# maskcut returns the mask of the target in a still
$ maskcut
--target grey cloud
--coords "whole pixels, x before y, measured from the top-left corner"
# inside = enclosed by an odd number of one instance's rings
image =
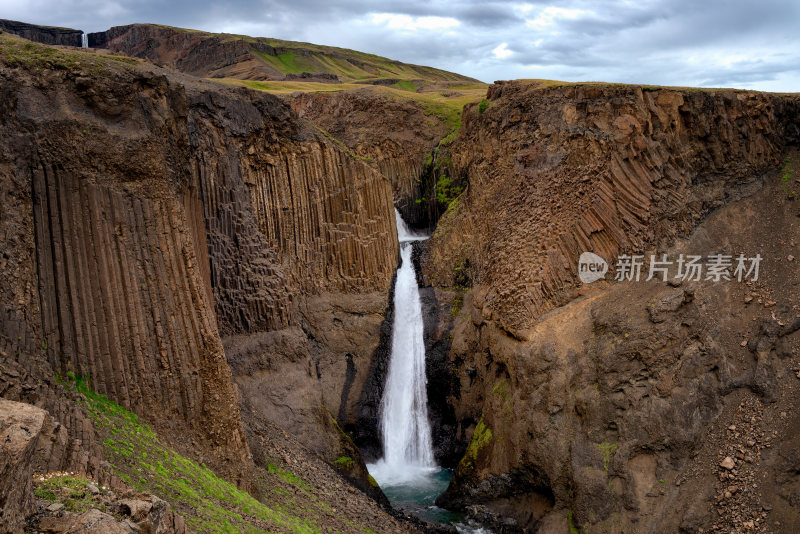
[[[523,2],[467,0],[463,1],[393,0],[388,2],[305,0],[245,0],[223,3],[212,0],[176,0],[165,4],[157,0],[15,0],[0,0],[0,17],[14,18],[36,23],[75,27],[91,32],[130,22],[152,22],[215,31],[228,31],[299,40],[358,49],[405,61],[453,70],[482,80],[540,77],[574,80],[584,79],[681,85],[735,85],[751,88],[797,90],[800,37],[795,27],[800,14],[800,3],[790,0],[706,0],[641,0],[634,2],[611,0],[536,0],[524,2],[534,6],[527,14],[517,8]],[[450,31],[401,32],[369,23],[369,13],[389,13],[420,17],[431,16],[456,18],[461,24]],[[577,18],[553,18],[553,25],[540,32],[526,26],[525,19],[548,7],[585,10]],[[513,54],[497,59],[492,51],[503,42]]]

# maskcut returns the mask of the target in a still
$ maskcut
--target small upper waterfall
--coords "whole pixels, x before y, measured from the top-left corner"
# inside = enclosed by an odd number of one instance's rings
[[[88,37],[86,33],[82,33],[82,38],[81,44],[82,48],[88,48]]]
[[[371,470],[379,481],[394,482],[409,479],[436,468],[433,455],[430,425],[428,419],[422,311],[416,276],[412,260],[412,241],[426,239],[408,228],[399,213],[395,211],[400,244],[401,264],[397,272],[394,293],[394,316],[392,338],[392,347],[388,374],[381,405],[381,431],[383,440],[384,456],[381,461],[371,466]]]
[[[401,250],[404,242],[405,243],[418,240],[424,240],[429,237],[425,235],[411,230],[401,216],[398,210],[395,207],[395,216],[398,235],[398,239],[401,245]]]

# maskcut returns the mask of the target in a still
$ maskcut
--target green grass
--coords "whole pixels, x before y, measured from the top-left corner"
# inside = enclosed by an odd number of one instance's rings
[[[281,468],[273,463],[268,463],[268,472],[276,474],[278,476],[288,483],[298,488],[308,490],[312,490],[311,485],[300,477],[295,475],[289,471]]]
[[[289,51],[275,55],[266,54],[252,47],[253,53],[274,68],[279,71],[286,74],[291,73],[314,72],[328,72],[327,70],[319,68],[319,65],[315,65],[312,61],[294,51]]]
[[[311,513],[296,514],[291,510],[266,505],[247,493],[219,477],[207,467],[183,456],[161,442],[152,429],[134,414],[92,390],[85,378],[77,376],[66,384],[85,397],[87,409],[95,427],[105,436],[103,444],[106,455],[116,473],[138,491],[152,493],[171,503],[185,518],[188,526],[198,532],[217,533],[255,533],[285,530],[295,533],[306,534],[321,532],[314,521]],[[290,484],[309,490],[310,484],[287,471],[271,466],[269,470]]]
[[[569,534],[580,534],[580,532],[578,528],[574,526],[573,519],[573,514],[572,510],[568,510],[567,513],[567,518],[568,524]]]
[[[38,498],[54,503],[62,503],[66,511],[80,514],[95,506],[105,512],[105,504],[96,502],[88,487],[91,482],[86,476],[70,474],[53,474],[51,475],[38,475],[34,477],[34,495]]]
[[[451,306],[451,317],[457,317],[460,312],[461,308],[463,304],[463,295],[458,293],[453,299]]]
[[[84,70],[96,76],[106,71],[112,71],[122,69],[130,69],[141,61],[134,58],[61,49],[33,42],[5,33],[0,36],[0,62],[13,67],[20,67],[30,70],[39,71],[44,69],[65,70],[73,71]]]
[[[445,209],[450,206],[450,204],[460,196],[463,191],[463,187],[454,183],[452,179],[445,174],[441,174],[437,180],[436,185],[436,189],[437,201],[445,207]]]
[[[416,92],[417,88],[414,83],[408,80],[402,80],[392,85],[396,89],[412,92]]]

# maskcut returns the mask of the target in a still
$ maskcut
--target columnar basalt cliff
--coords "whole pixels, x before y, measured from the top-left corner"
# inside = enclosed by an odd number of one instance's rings
[[[422,197],[420,179],[424,173],[427,160],[439,142],[449,131],[448,125],[443,120],[412,101],[383,96],[367,88],[335,93],[300,93],[291,97],[291,106],[301,116],[314,122],[371,164],[391,182],[396,205],[407,222],[419,226],[426,226],[432,223],[428,214],[415,201]]]
[[[342,474],[380,498],[380,491],[370,486],[358,453],[330,415],[339,413],[345,387],[353,389],[351,405],[360,397],[347,370],[353,364],[344,354],[357,355],[364,374],[379,337],[370,340],[369,324],[381,325],[397,254],[390,182],[301,120],[276,97],[240,88],[229,89],[130,60],[25,47],[11,38],[0,75],[3,118],[2,217],[1,346],[0,391],[3,397],[42,405],[53,418],[52,438],[36,464],[40,471],[65,468],[112,478],[85,411],[58,383],[83,379],[92,389],[145,418],[168,444],[252,490],[252,462],[247,441],[263,439],[265,425],[278,424],[329,463],[343,455],[352,459]],[[323,321],[365,322],[362,337],[324,340],[311,336]],[[281,409],[292,392],[298,394],[287,418]],[[254,460],[266,469],[268,456],[262,454]],[[238,401],[247,407],[243,428]],[[273,352],[280,342],[287,350]]]
[[[507,332],[523,339],[533,320],[546,311],[569,301],[578,294],[576,254],[589,249],[608,259],[623,251],[642,251],[672,243],[677,236],[687,234],[706,213],[741,194],[735,186],[776,166],[786,143],[797,136],[794,115],[797,101],[772,95],[742,91],[697,91],[582,85],[551,88],[523,82],[499,82],[488,90],[490,107],[482,114],[473,104],[464,111],[464,130],[451,152],[453,174],[469,177],[469,189],[434,237],[427,270],[434,284],[452,286],[454,269],[466,259],[472,279],[486,290],[480,303]]]
[[[63,28],[36,25],[23,22],[0,19],[0,30],[11,33],[32,41],[50,45],[61,45],[78,47],[82,46],[82,38],[83,32],[77,29]]]
[[[19,363],[30,366],[23,355],[39,351],[56,376],[66,377],[69,373],[87,377],[96,390],[141,415],[160,413],[166,417],[155,422],[163,432],[176,436],[195,434],[232,473],[241,473],[248,453],[237,415],[236,398],[216,328],[212,305],[198,266],[208,261],[205,251],[196,249],[182,195],[189,179],[185,92],[151,73],[135,74],[121,67],[118,80],[89,78],[73,71],[56,72],[42,84],[22,69],[7,69],[3,81],[5,94],[4,149],[8,156],[3,182],[15,186],[8,192],[16,201],[5,205],[16,215],[6,223],[15,231],[4,234],[20,276],[8,282],[3,297],[7,318],[26,323],[30,336],[7,335]],[[12,298],[25,287],[26,299]]]
[[[356,417],[360,395],[379,336],[378,331],[388,304],[387,296],[398,253],[393,219],[391,185],[381,175],[311,127],[294,122],[291,110],[274,97],[240,89],[232,91],[238,98],[222,98],[217,92],[190,95],[189,131],[223,131],[223,135],[192,137],[196,175],[195,183],[205,215],[210,261],[210,280],[225,351],[240,390],[259,414],[297,436],[301,442],[331,462],[341,457],[359,456],[332,418],[340,417],[342,425]],[[358,482],[369,490],[362,464]]]
[[[788,151],[798,144],[800,103],[795,97],[732,91],[690,91],[622,86],[574,85],[541,88],[535,82],[503,82],[489,89],[490,106],[482,114],[473,106],[465,110],[463,133],[452,149],[452,171],[468,184],[465,192],[442,219],[423,259],[423,271],[440,295],[455,298],[450,360],[460,377],[450,399],[469,445],[440,504],[466,508],[472,515],[509,532],[561,532],[574,525],[584,532],[693,532],[753,523],[766,533],[797,524],[795,476],[786,471],[785,452],[796,447],[797,416],[783,412],[796,392],[800,321],[795,289],[800,282],[792,263],[800,243],[795,195],[783,184],[779,170]],[[581,284],[576,275],[579,254],[592,250],[611,263],[610,281],[618,254],[760,254],[769,260],[758,283],[660,281],[643,282]],[[457,279],[473,287],[454,294]]]

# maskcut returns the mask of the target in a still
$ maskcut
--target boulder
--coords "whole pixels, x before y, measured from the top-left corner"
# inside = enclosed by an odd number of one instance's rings
[[[34,455],[39,437],[43,429],[49,427],[49,416],[47,412],[32,405],[0,399],[0,533],[22,533],[26,517],[33,509],[32,481]]]

